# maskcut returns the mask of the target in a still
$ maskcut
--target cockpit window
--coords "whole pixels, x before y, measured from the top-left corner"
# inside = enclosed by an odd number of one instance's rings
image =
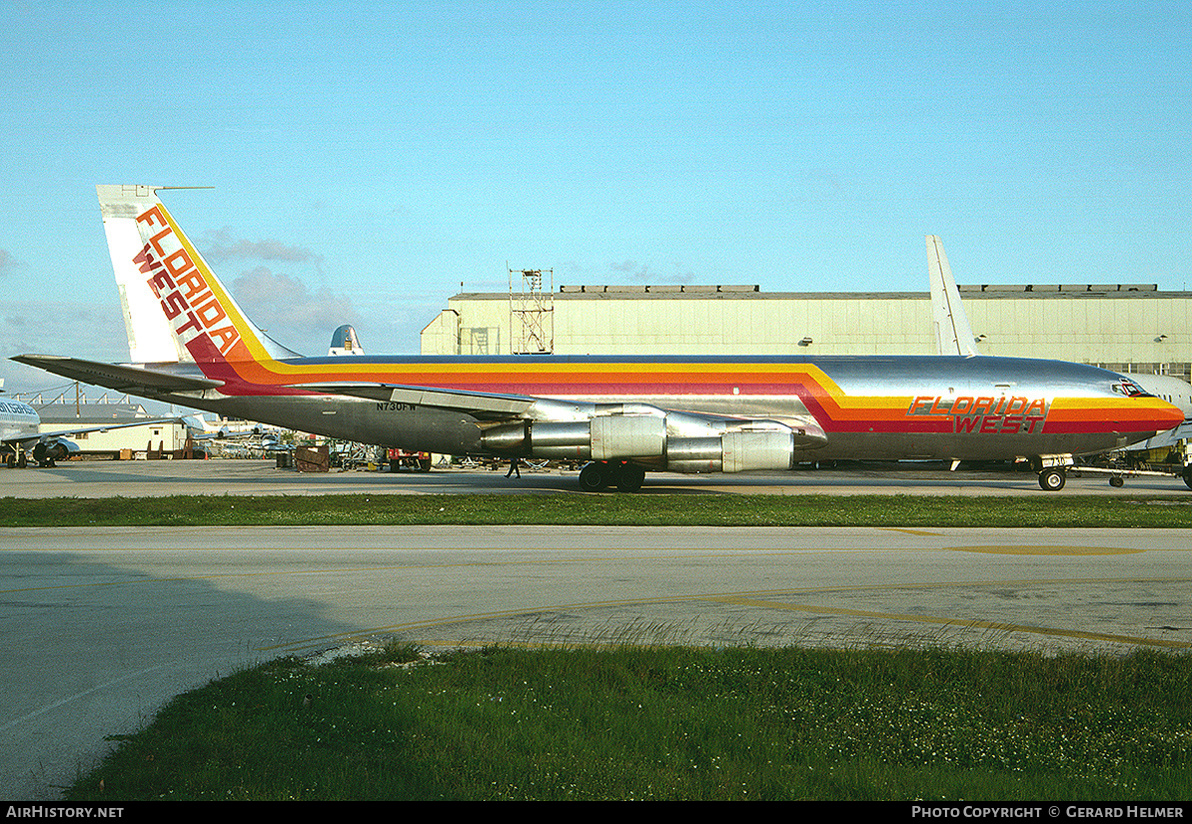
[[[1129,397],[1143,396],[1147,394],[1134,382],[1123,377],[1118,383],[1114,383],[1111,388],[1116,393]]]

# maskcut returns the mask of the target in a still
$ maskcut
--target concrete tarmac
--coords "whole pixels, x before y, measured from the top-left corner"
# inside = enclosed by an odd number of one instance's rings
[[[274,460],[231,459],[198,461],[71,461],[47,469],[0,469],[0,496],[31,498],[60,497],[100,498],[118,495],[128,497],[198,494],[237,495],[407,494],[580,494],[577,471],[522,469],[521,478],[505,478],[504,466],[499,470],[435,469],[428,473],[354,470],[306,473],[276,468]],[[888,464],[840,470],[803,470],[732,475],[706,474],[648,473],[640,494],[881,494],[995,496],[1154,493],[1192,496],[1184,481],[1175,477],[1139,477],[1127,479],[1124,488],[1110,488],[1106,475],[1071,475],[1064,490],[1049,494],[1040,489],[1035,473],[1003,471],[961,471]]]
[[[536,644],[674,643],[687,644],[814,644],[847,647],[953,644],[1054,651],[1192,650],[1192,555],[1186,530],[1071,530],[545,527],[151,528],[0,529],[0,623],[6,643],[0,722],[0,786],[9,798],[51,799],[80,771],[92,767],[111,746],[104,737],[136,731],[171,697],[241,667],[282,655],[305,655],[395,636],[434,649],[491,643]]]
[[[288,654],[310,655],[394,637],[435,649],[491,643],[534,644],[670,643],[691,644],[811,644],[850,647],[944,644],[1120,654],[1139,649],[1192,650],[1192,536],[1187,530],[504,527],[405,527],[0,529],[0,625],[7,645],[0,706],[0,793],[14,799],[49,800],[112,747],[104,738],[138,730],[169,698],[244,666]],[[459,493],[579,494],[574,473],[524,472],[520,483],[497,472],[339,472],[311,475],[277,469],[268,461],[74,463],[47,470],[0,470],[0,495],[92,497],[191,494]],[[1187,495],[1177,479],[1148,479],[1114,491],[1100,478],[1072,479],[1062,493],[1044,493],[1030,474],[860,471],[738,476],[651,476],[643,492],[806,494],[812,492],[899,494],[1024,495],[1123,494],[1136,490]]]

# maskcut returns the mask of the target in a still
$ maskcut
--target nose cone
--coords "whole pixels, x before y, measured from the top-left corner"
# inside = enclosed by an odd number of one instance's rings
[[[1131,403],[1128,407],[1119,409],[1116,414],[1117,431],[1143,434],[1147,437],[1173,429],[1184,422],[1184,414],[1180,408],[1157,397],[1149,396],[1129,399],[1138,403]]]
[[[1185,417],[1182,409],[1172,404],[1166,402],[1160,401],[1161,409],[1156,412],[1157,424],[1156,432],[1163,432],[1171,429],[1184,423]]]

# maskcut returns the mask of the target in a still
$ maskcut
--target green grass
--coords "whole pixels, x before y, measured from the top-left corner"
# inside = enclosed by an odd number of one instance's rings
[[[1192,528],[1192,495],[1146,495],[1066,496],[1040,494],[1036,497],[893,496],[672,494],[610,495],[483,495],[174,496],[155,498],[112,498],[0,499],[0,526],[58,527],[63,526],[326,525],[494,524],[801,526],[1147,527]]]
[[[316,666],[288,658],[236,674],[174,700],[145,731],[124,739],[115,753],[66,792],[67,801],[157,799],[682,799],[1171,800],[1192,798],[1192,658],[1143,652],[1120,658],[933,649],[892,651],[731,648],[484,649],[425,662],[411,646],[394,646],[378,654]],[[404,668],[392,662],[423,661]]]

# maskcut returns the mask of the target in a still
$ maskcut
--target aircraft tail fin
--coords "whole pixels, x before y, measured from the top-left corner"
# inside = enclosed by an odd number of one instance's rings
[[[975,338],[963,307],[956,284],[939,237],[928,235],[926,239],[929,267],[934,326],[937,342],[937,353],[943,355],[958,355],[969,357],[978,355]]]
[[[119,287],[133,363],[193,361],[200,363],[291,358],[299,355],[271,339],[250,321],[158,198],[159,187],[123,185],[98,185],[97,190],[117,283]]]
[[[192,361],[189,353],[176,342],[171,326],[145,276],[134,261],[144,247],[136,220],[137,216],[148,208],[158,187],[98,185],[97,189],[108,247],[122,308],[128,340],[130,360],[135,363],[148,363]]]
[[[363,355],[364,351],[359,342],[357,334],[353,326],[346,324],[338,327],[333,333],[328,354],[329,356],[348,355]]]

